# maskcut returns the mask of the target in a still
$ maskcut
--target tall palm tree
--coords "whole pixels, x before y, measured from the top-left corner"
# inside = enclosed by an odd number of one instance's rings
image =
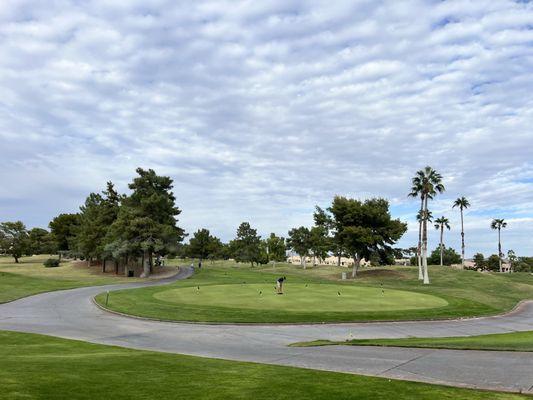
[[[464,270],[465,250],[464,231],[463,214],[463,210],[471,206],[468,200],[463,196],[464,197],[457,198],[454,203],[452,207],[452,208],[459,207],[461,216],[461,228],[462,250],[462,254],[461,258],[462,262],[462,267]]]
[[[425,215],[424,210],[422,210],[418,212],[416,217],[417,221],[422,222],[424,218],[422,217]],[[427,218],[426,218],[428,222],[432,222],[433,220],[433,216],[432,212],[428,210],[427,213]]]
[[[420,196],[421,200],[421,210],[423,211],[421,225],[421,255],[423,278],[424,284],[429,284],[429,280],[427,264],[427,243],[428,199],[432,199],[438,193],[442,193],[445,189],[442,183],[442,176],[429,166],[426,166],[425,168],[416,172],[415,177],[412,178],[412,188],[409,196],[413,197]]]
[[[435,221],[435,225],[434,225],[437,230],[440,230],[440,266],[443,266],[443,238],[444,228],[446,228],[450,230],[449,220],[443,216],[441,217],[436,219]]]
[[[423,220],[422,216],[424,213],[424,198],[422,194],[423,188],[420,181],[418,179],[415,183],[415,179],[413,179],[413,185],[410,192],[408,196],[417,198],[416,197],[420,196],[421,200],[420,208],[416,218],[419,224],[417,253],[418,271],[419,272],[418,277],[419,280],[423,280],[423,273],[421,256],[422,238],[422,228]]]
[[[494,219],[491,223],[491,228],[495,230],[498,230],[498,247],[499,267],[499,271],[502,272],[502,256],[503,256],[501,248],[501,229],[506,227],[508,225],[507,224],[504,219]]]

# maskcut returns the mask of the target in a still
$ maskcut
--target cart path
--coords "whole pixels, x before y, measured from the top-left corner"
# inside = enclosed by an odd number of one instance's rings
[[[190,277],[194,270],[184,266],[176,276],[161,280],[82,288],[44,293],[0,305],[0,329],[36,333],[109,345],[198,356],[327,370],[467,387],[521,392],[533,394],[533,353],[521,352],[477,351],[380,347],[336,346],[296,348],[286,346],[291,343],[318,339],[343,340],[350,338],[399,338],[412,336],[427,337],[461,336],[533,330],[533,301],[524,302],[513,312],[505,315],[464,320],[298,325],[221,325],[163,322],[126,317],[101,310],[91,301],[95,295],[104,291],[166,284]]]

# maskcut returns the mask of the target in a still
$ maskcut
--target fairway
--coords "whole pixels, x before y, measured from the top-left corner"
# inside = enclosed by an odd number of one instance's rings
[[[291,312],[299,312],[312,310],[316,312],[325,312],[355,310],[360,311],[384,311],[434,308],[447,306],[448,302],[441,298],[431,295],[400,290],[387,289],[383,290],[378,287],[363,287],[329,284],[310,284],[297,283],[285,285],[283,295],[278,295],[272,284],[236,284],[199,286],[170,289],[161,291],[154,294],[154,298],[168,303],[208,306],[212,305],[219,307],[270,310],[283,310]]]
[[[395,399],[399,400],[438,399],[495,399],[526,399],[527,397],[516,394],[471,390],[435,385],[348,374],[281,366],[229,361],[107,346],[32,334],[0,331],[0,399],[87,399],[122,399],[133,400],[160,399],[269,399]],[[272,388],[283,387],[281,392],[273,394]]]

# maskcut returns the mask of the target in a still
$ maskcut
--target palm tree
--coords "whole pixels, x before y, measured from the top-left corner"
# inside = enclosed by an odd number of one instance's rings
[[[425,214],[423,210],[422,210],[418,212],[416,217],[417,221],[422,222],[423,220],[423,215]],[[427,213],[427,221],[431,222],[433,221],[433,217],[432,212],[428,210]]]
[[[463,196],[464,197],[457,198],[454,203],[452,207],[452,208],[459,207],[461,216],[461,229],[462,249],[462,267],[464,270],[465,250],[464,231],[463,214],[463,210],[469,207],[470,205],[469,201]]]
[[[502,257],[503,255],[501,249],[501,229],[506,227],[508,225],[507,224],[504,219],[493,219],[491,223],[491,228],[495,230],[498,230],[498,247],[499,267],[499,271],[502,272]]]
[[[417,214],[417,220],[419,224],[418,238],[417,255],[418,270],[419,272],[418,279],[423,281],[423,273],[421,257],[422,230],[422,226],[423,220],[422,216],[424,213],[424,198],[422,194],[423,189],[420,181],[415,181],[413,178],[413,185],[410,192],[408,196],[411,197],[416,197],[420,196],[421,200],[420,210]]]
[[[449,220],[443,216],[435,220],[435,225],[434,225],[437,230],[440,230],[440,266],[443,266],[443,238],[444,228],[446,228],[450,230]]]
[[[426,166],[424,169],[417,171],[414,178],[412,178],[412,188],[409,196],[414,197],[420,196],[421,200],[421,210],[423,211],[421,225],[421,255],[423,278],[424,284],[429,284],[429,280],[427,264],[427,243],[428,199],[432,199],[438,193],[442,193],[445,189],[442,183],[442,176],[429,166]]]

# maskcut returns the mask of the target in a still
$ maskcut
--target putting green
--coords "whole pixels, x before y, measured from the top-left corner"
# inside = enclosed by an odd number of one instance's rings
[[[377,311],[420,309],[443,307],[448,305],[447,301],[437,296],[400,290],[385,289],[383,294],[381,288],[326,284],[309,284],[295,283],[285,285],[283,295],[275,294],[274,284],[240,284],[212,285],[188,287],[165,290],[156,293],[152,296],[161,301],[171,303],[204,306],[212,306],[245,309],[274,310],[282,310],[292,312],[326,312],[336,311],[340,312]]]

